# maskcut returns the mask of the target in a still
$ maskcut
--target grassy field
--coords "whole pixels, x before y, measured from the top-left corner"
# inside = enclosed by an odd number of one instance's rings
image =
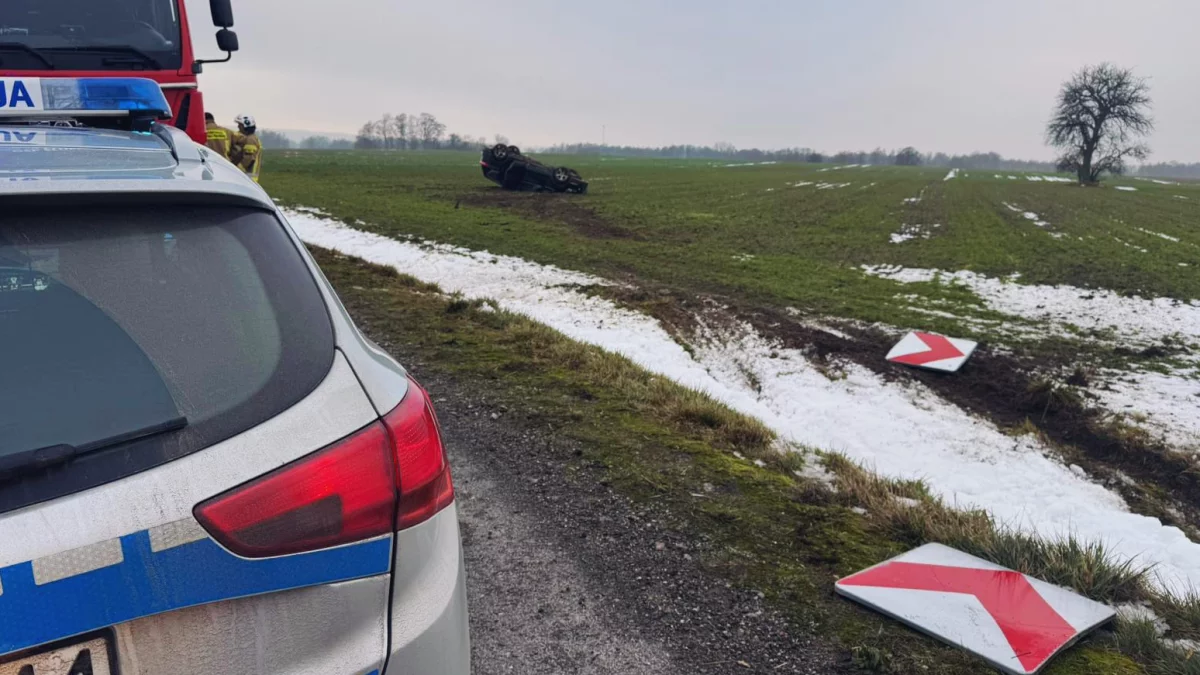
[[[799,309],[807,313],[927,329],[982,338],[994,337],[981,323],[915,312],[896,300],[897,283],[863,274],[860,265],[881,265],[973,271],[992,276],[1020,274],[1023,282],[1106,288],[1122,293],[1200,299],[1200,184],[1165,185],[1125,178],[1088,191],[1067,183],[1033,182],[1021,174],[970,171],[946,182],[946,170],[892,167],[842,168],[817,165],[724,166],[710,161],[604,159],[587,157],[545,157],[546,161],[568,163],[593,182],[587,196],[504,194],[479,175],[474,153],[418,153],[292,152],[275,158],[263,184],[283,203],[317,205],[350,223],[359,219],[383,234],[407,234],[619,278],[736,298],[755,305]],[[929,284],[904,287],[960,317],[997,319],[963,290]],[[900,232],[918,236],[898,244],[891,239]],[[1113,189],[1116,184],[1137,188],[1134,192]],[[1048,224],[1039,227],[1025,212]]]

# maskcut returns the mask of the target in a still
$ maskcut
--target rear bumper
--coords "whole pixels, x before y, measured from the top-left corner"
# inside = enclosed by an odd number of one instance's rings
[[[456,505],[451,505],[424,523],[399,533],[396,540],[390,630],[391,653],[384,675],[470,675],[470,646],[464,562],[459,534]]]

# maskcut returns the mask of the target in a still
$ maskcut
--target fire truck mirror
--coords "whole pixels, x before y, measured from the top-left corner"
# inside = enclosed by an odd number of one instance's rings
[[[231,0],[210,0],[211,13],[214,25],[221,28],[229,28],[234,26],[234,18],[231,4]]]
[[[217,32],[216,36],[218,47],[221,51],[228,52],[236,52],[239,48],[239,42],[236,32],[227,29],[223,29]]]

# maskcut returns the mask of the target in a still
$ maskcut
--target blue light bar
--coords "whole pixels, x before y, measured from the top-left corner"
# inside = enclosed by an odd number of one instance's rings
[[[169,119],[171,114],[170,106],[158,84],[152,80],[141,78],[0,78],[0,117],[40,118],[44,117],[131,116],[139,118]]]

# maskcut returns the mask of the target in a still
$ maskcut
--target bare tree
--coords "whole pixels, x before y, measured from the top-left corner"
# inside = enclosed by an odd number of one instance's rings
[[[913,146],[908,146],[898,152],[895,157],[894,161],[896,165],[907,166],[916,166],[920,165],[922,159],[920,153]]]
[[[1059,170],[1076,172],[1081,184],[1096,183],[1104,172],[1119,174],[1124,173],[1126,159],[1145,159],[1151,150],[1136,140],[1153,130],[1153,121],[1149,114],[1151,101],[1146,79],[1135,76],[1132,71],[1105,63],[1083,68],[1064,84],[1058,98],[1054,114],[1047,128],[1047,143],[1064,150],[1058,161]]]
[[[376,149],[380,147],[380,143],[375,130],[377,125],[373,122],[365,122],[358,133],[354,145],[355,149]]]
[[[393,133],[396,139],[396,145],[401,149],[407,149],[410,143],[411,129],[411,125],[409,115],[405,113],[401,113],[394,116],[392,121]]]
[[[426,148],[435,147],[445,133],[447,126],[439,122],[434,115],[427,113],[421,113],[416,122],[417,131],[423,147]]]

